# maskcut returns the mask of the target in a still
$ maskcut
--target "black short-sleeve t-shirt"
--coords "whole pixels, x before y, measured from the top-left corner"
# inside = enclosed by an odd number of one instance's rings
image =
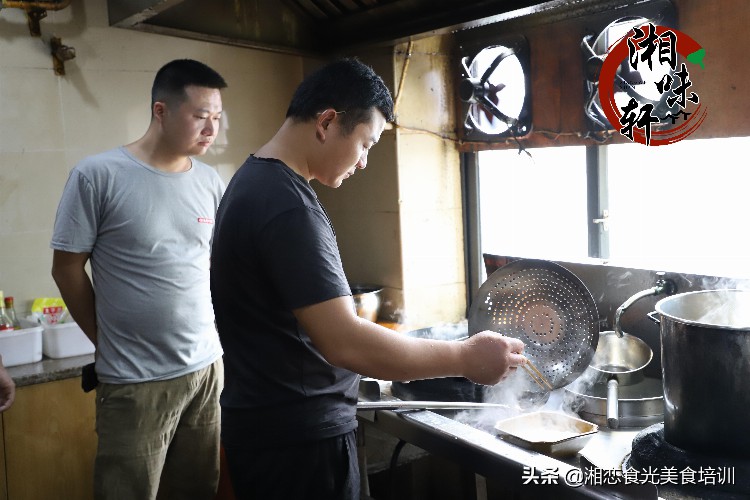
[[[331,437],[354,430],[359,375],[327,363],[292,313],[293,309],[351,294],[343,269],[332,225],[309,183],[281,161],[250,156],[229,183],[217,213],[211,261],[211,290],[217,325],[224,352],[225,386],[221,398],[223,415],[222,436],[226,443],[259,447]]]

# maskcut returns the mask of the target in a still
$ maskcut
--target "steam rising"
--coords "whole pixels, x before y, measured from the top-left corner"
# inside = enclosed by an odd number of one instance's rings
[[[522,369],[517,369],[503,381],[485,391],[485,402],[504,405],[503,408],[462,411],[454,417],[457,421],[478,429],[491,431],[499,421],[538,411],[560,412],[578,418],[578,412],[582,410],[586,402],[585,397],[575,394],[589,394],[593,385],[599,382],[599,374],[591,370],[585,370],[577,379],[569,385],[570,391],[563,388],[550,392],[542,391]],[[702,277],[688,281],[688,288],[709,291],[708,293],[695,293],[705,304],[688,313],[690,317],[684,318],[685,311],[679,311],[683,318],[693,322],[740,329],[750,329],[750,280],[736,280],[722,277]],[[627,272],[608,281],[606,288],[608,290],[630,286],[630,279],[634,273]],[[436,328],[437,338],[458,338],[450,336],[450,325]],[[550,435],[542,433],[534,435],[550,438],[554,435],[561,436],[562,429],[555,429]],[[599,303],[603,302],[604,291],[597,301]],[[579,429],[572,427],[567,431],[578,432]],[[743,356],[750,356],[750,352],[743,352]],[[679,317],[677,312],[672,313]]]
[[[458,323],[451,323],[441,324],[430,328],[431,332],[431,337],[438,340],[453,340],[461,338],[468,335],[468,321],[466,319]]]
[[[750,292],[737,289],[716,289],[689,293],[670,297],[661,302],[658,307],[659,312],[678,321],[698,324],[721,328],[742,329],[750,329]]]
[[[590,389],[598,380],[598,373],[586,369],[573,383],[568,386],[571,390],[567,392],[565,387],[550,392],[541,390],[522,369],[516,369],[509,377],[485,391],[485,402],[504,405],[504,407],[475,410],[468,410],[461,412],[454,417],[457,421],[475,428],[491,432],[495,425],[500,421],[526,414],[541,412],[555,412],[580,419],[578,413],[585,406],[585,397],[576,394],[590,394]],[[540,440],[540,436],[548,438],[554,435],[560,436],[567,432],[581,432],[574,424],[567,425],[567,421],[561,418],[555,420],[556,428],[548,433],[543,433],[541,429],[535,436]]]
[[[463,411],[456,415],[455,420],[478,429],[491,430],[499,421],[530,413],[540,411],[558,412],[577,417],[577,411],[583,406],[583,401],[566,394],[564,388],[550,392],[541,390],[523,369],[516,369],[505,379],[496,385],[486,388],[484,402],[503,405],[505,407]]]

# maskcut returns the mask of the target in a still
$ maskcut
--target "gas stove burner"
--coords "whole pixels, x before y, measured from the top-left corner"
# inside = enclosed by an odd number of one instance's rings
[[[448,377],[433,379],[416,380],[409,382],[392,382],[391,391],[394,396],[407,401],[415,400],[438,401],[479,402],[484,401],[484,386],[476,384],[465,378],[459,377]]]
[[[635,384],[622,386],[619,389],[618,401],[619,411],[619,426],[627,428],[648,426],[663,421],[663,389],[661,380],[647,377]],[[565,387],[565,399],[570,408],[574,409],[584,419],[602,426],[607,426],[607,387],[606,383],[587,384],[579,380]]]
[[[634,437],[630,456],[623,465],[624,471],[631,468],[640,471],[656,471],[663,480],[667,473],[673,481],[658,487],[661,497],[666,493],[694,495],[698,498],[723,500],[746,499],[750,496],[750,459],[742,459],[707,455],[681,449],[672,445],[664,439],[664,423],[658,423],[643,430]]]
[[[432,401],[455,402],[503,402],[498,400],[498,396],[492,392],[493,387],[476,384],[465,378],[459,377],[449,377],[444,378],[417,380],[406,382],[392,381],[391,386],[391,394],[396,397],[405,401]],[[520,410],[527,410],[536,409],[545,404],[550,397],[550,393],[546,391],[520,389],[514,396],[512,405],[516,405]]]

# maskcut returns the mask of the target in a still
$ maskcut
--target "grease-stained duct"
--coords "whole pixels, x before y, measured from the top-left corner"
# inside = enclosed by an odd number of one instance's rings
[[[55,11],[64,9],[70,5],[71,0],[61,0],[57,1],[53,0],[43,1],[7,0],[1,0],[0,8],[17,8],[25,11],[29,28],[31,35],[37,37],[41,36],[40,20],[44,18],[49,10]]]

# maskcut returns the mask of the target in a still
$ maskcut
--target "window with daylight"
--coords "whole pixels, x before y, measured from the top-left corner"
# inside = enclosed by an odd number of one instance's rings
[[[750,278],[750,251],[747,246],[745,225],[750,214],[747,201],[747,167],[742,160],[750,148],[750,137],[686,140],[665,146],[653,147],[630,143],[617,145],[560,147],[528,150],[531,156],[514,150],[476,152],[477,202],[479,212],[475,229],[480,253],[563,261],[582,262],[594,257],[618,266],[735,278]],[[588,206],[600,206],[601,214],[589,213]]]
[[[685,140],[665,146],[648,147],[638,144],[607,145],[607,160],[609,223],[609,258],[611,262],[634,267],[738,278],[750,278],[750,250],[747,245],[746,225],[750,212],[746,179],[748,167],[742,160],[750,147],[750,137],[719,139]]]
[[[560,260],[585,258],[587,254],[586,189],[586,151],[584,146],[536,149],[520,154],[517,150],[485,151],[478,153],[479,211],[481,246],[483,252],[503,255],[544,258]]]

